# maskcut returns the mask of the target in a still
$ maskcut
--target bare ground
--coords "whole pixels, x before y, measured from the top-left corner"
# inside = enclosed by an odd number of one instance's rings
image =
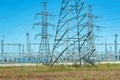
[[[17,72],[14,74],[9,74],[11,73],[4,74],[0,73],[0,80],[120,80],[120,71],[118,70],[114,71],[116,70],[111,70],[113,71],[75,71],[61,72],[54,72],[50,73],[52,72],[44,73],[32,73],[24,74]]]

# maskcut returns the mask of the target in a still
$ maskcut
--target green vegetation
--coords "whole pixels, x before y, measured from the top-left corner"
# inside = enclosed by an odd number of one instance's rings
[[[96,71],[109,70],[120,70],[120,64],[103,64],[94,66],[88,65],[84,65],[80,67],[80,65],[76,65],[72,66],[68,65],[69,66],[59,65],[52,67],[42,65],[44,66],[35,66],[33,67],[34,66],[24,67],[0,67],[0,73],[3,72],[14,72],[18,70],[23,71],[21,72],[25,72],[40,73],[55,72],[59,72],[74,71],[94,71],[92,70]]]
[[[109,78],[111,78],[108,80],[118,80],[120,79],[119,74],[120,76],[120,64],[100,64],[102,65],[92,66],[88,65],[84,65],[80,67],[79,65],[70,66],[69,64],[69,66],[59,65],[53,67],[45,66],[36,66],[32,67],[34,66],[26,67],[0,67],[0,80],[11,80],[15,79],[20,80],[28,80],[28,78],[33,78],[30,80],[46,80],[45,78],[49,79],[50,77],[50,80],[79,80],[77,79],[81,78],[81,80],[105,80]],[[39,79],[36,79],[37,78]]]

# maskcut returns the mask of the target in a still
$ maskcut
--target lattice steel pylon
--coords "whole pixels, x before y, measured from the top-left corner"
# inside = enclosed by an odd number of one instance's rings
[[[87,12],[85,10],[84,4],[84,0],[62,0],[62,1],[59,17],[56,33],[54,44],[53,50],[52,53],[52,62],[51,66],[52,66],[56,63],[65,63],[63,62],[72,63],[70,62],[74,63],[75,61],[75,63],[79,62],[81,66],[82,62],[80,61],[84,60],[93,65],[94,65],[92,61],[90,60],[90,56],[92,55],[95,50],[95,49],[91,51],[90,49],[87,53],[84,52],[88,49],[84,48],[85,45],[88,41],[87,42],[89,35],[90,37],[91,31],[88,31],[87,27],[89,24],[87,18]]]
[[[96,49],[95,43],[95,39],[94,28],[97,27],[97,26],[93,24],[94,22],[94,18],[97,18],[97,16],[94,16],[92,11],[92,7],[91,3],[88,7],[88,32],[92,32],[91,33],[88,38],[87,42],[87,46],[88,50],[86,51],[91,51],[89,50],[94,51],[92,50]],[[94,54],[92,56],[93,59],[96,59],[96,52],[94,52]]]
[[[50,16],[54,16],[52,14],[48,13],[47,8],[47,2],[45,1],[42,2],[43,4],[42,12],[41,13],[37,13],[36,16],[40,16],[39,15],[43,18],[41,18],[42,20],[41,21],[43,22],[33,24],[36,25],[40,26],[41,24],[42,29],[41,30],[41,34],[37,34],[36,36],[41,36],[41,38],[39,50],[38,58],[38,62],[47,63],[51,62],[50,61],[51,54],[50,53],[49,39],[47,38],[49,37],[48,30],[48,26],[55,26],[49,23],[48,22],[48,17]]]

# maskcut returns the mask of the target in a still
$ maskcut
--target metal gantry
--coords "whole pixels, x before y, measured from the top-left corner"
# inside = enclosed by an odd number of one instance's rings
[[[0,62],[6,63],[10,62],[8,63],[13,62],[19,62],[17,63],[22,62],[22,60],[24,53],[24,45],[20,43],[5,43],[4,40],[1,40],[1,45],[0,43],[1,47],[1,53],[0,54],[1,54],[0,58],[1,56]]]
[[[106,39],[105,42],[106,43],[96,43],[96,45],[97,47],[102,46],[100,47],[104,46],[104,51],[100,48],[102,51],[100,51],[98,50],[99,55],[98,55],[100,58],[100,55],[104,55],[103,56],[101,60],[102,61],[119,61],[120,59],[120,54],[118,50],[119,45],[120,47],[120,43],[118,43],[117,39],[118,35],[116,34],[115,33],[115,38],[113,43],[107,43]],[[109,46],[109,50],[108,48]]]

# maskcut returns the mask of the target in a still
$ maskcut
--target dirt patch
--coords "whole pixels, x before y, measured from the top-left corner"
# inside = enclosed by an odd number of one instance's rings
[[[62,77],[67,76],[69,76],[68,73],[60,72],[62,73],[59,72],[57,73],[52,73],[40,74],[42,73],[30,74],[26,77],[29,78],[38,78],[42,80],[55,80]]]
[[[120,80],[120,76],[118,75],[120,75],[120,71],[82,71],[78,72],[60,72],[50,73],[40,74],[42,73],[30,74],[26,77],[30,79],[28,80],[32,79],[30,80]]]
[[[84,71],[72,72],[68,71],[70,72],[61,72],[47,73],[31,73],[26,75],[18,74],[17,72],[17,75],[10,75],[12,76],[6,75],[2,75],[1,73],[0,78],[0,80],[120,80],[120,71]]]

